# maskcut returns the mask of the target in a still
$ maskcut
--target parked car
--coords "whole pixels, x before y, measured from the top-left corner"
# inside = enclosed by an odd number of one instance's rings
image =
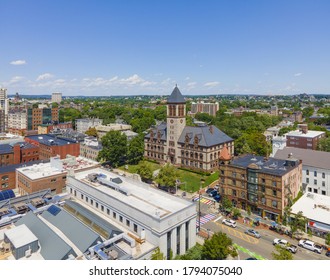
[[[211,197],[213,197],[217,195],[218,193],[218,191],[216,190],[214,190],[210,192],[209,195]]]
[[[260,236],[262,235],[258,234],[260,233],[252,229],[247,229],[245,232],[245,234],[258,238],[262,237]]]
[[[237,223],[233,220],[229,219],[225,219],[221,222],[224,224],[231,227],[236,228],[237,227]]]
[[[275,238],[273,241],[273,246],[278,245],[283,248],[287,249],[289,251],[294,254],[296,253],[298,248],[294,245],[289,243],[287,240],[283,239],[281,239]]]
[[[208,188],[206,191],[207,195],[208,194],[216,189],[212,188]]]
[[[219,202],[221,198],[219,194],[218,194],[212,198],[217,202]]]
[[[310,240],[305,239],[301,239],[298,244],[299,246],[312,251],[317,253],[321,254],[323,249],[322,246]]]
[[[330,257],[330,248],[326,251],[325,255],[328,257]]]

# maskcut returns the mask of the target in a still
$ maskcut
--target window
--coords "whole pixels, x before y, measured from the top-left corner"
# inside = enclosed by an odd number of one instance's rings
[[[138,227],[134,222],[133,227],[134,232],[136,232],[137,234],[138,228]]]
[[[74,195],[76,198],[77,193],[75,189],[74,191]]]
[[[273,190],[273,196],[277,196],[277,191],[275,190]]]
[[[95,205],[97,209],[99,205],[97,201],[95,204]]]
[[[262,178],[262,183],[265,184],[265,180],[266,179]]]
[[[309,170],[307,168],[306,173],[306,175],[309,175]]]
[[[102,204],[101,206],[101,210],[103,213],[104,209],[104,206]]]
[[[123,217],[121,216],[119,216],[119,221],[122,222],[123,222]]]
[[[233,196],[237,196],[237,194],[236,190],[232,190],[232,192]]]
[[[90,203],[92,206],[93,204],[93,200],[91,198]]]
[[[325,181],[322,181],[322,187],[325,187]]]
[[[84,199],[84,195],[82,193],[81,195],[81,199]]]
[[[313,189],[313,192],[317,194],[318,192],[318,190],[317,189]]]
[[[317,177],[317,171],[314,171],[314,177]]]
[[[261,186],[261,190],[264,194],[265,190],[265,186]]]
[[[272,203],[272,207],[277,208],[277,201],[273,200]]]
[[[323,171],[322,176],[323,180],[325,177],[325,173]]]
[[[322,191],[322,195],[326,195],[326,191]]]
[[[318,180],[314,179],[314,185],[317,185],[317,181]]]
[[[51,182],[56,182],[56,178],[52,178],[54,179],[51,179]]]
[[[130,227],[130,221],[126,219],[126,226],[129,227]]]
[[[312,192],[312,190],[309,186],[308,191],[308,192]]]
[[[116,214],[117,213],[113,212],[113,218],[116,219]]]
[[[110,209],[107,209],[107,215],[110,215]]]
[[[306,182],[308,185],[309,181],[309,178],[306,178]]]

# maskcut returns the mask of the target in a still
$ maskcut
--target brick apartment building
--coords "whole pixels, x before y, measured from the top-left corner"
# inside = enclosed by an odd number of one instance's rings
[[[0,147],[0,166],[5,166],[15,164],[25,163],[27,162],[39,160],[39,147],[35,145],[29,143],[23,142],[19,142],[12,145],[10,144],[1,144]]]
[[[30,194],[39,191],[43,190],[50,189],[53,194],[58,194],[64,192],[66,188],[66,180],[68,172],[78,172],[83,171],[97,167],[100,164],[97,162],[88,160],[80,157],[78,158],[72,156],[68,156],[67,158],[62,160],[58,157],[54,157],[50,158],[50,162],[44,163],[40,163],[22,167],[16,169],[16,175],[17,179],[16,183],[16,187],[21,195]]]
[[[25,141],[39,147],[39,159],[48,159],[55,156],[59,155],[62,160],[68,155],[79,156],[80,152],[80,143],[76,141],[70,140],[47,134],[42,134],[40,135],[33,135],[25,137]]]
[[[326,135],[324,131],[316,131],[308,130],[308,128],[307,124],[300,124],[298,130],[293,131],[289,132],[285,135],[287,139],[286,146],[289,147],[293,147],[305,149],[309,149],[316,150],[320,139],[325,137],[325,135]]]
[[[226,195],[232,202],[234,206],[246,210],[250,208],[252,212],[264,217],[268,217],[269,219],[276,220],[279,215],[282,216],[285,208],[288,204],[290,200],[294,199],[297,195],[302,186],[302,164],[301,160],[293,159],[282,160],[273,158],[265,158],[260,156],[246,155],[232,159],[228,151],[222,150],[220,157],[220,163],[219,167],[220,171],[219,182],[221,195]]]

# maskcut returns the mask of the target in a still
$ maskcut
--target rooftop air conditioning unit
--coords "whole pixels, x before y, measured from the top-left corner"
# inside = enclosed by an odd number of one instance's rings
[[[30,247],[29,249],[25,251],[25,257],[27,258],[31,256],[32,255],[32,251]]]

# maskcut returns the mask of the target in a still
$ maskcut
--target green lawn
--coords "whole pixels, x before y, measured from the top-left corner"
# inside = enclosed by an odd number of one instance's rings
[[[219,178],[219,173],[218,171],[208,176],[205,176],[184,170],[178,170],[179,174],[179,178],[182,183],[186,182],[185,184],[181,184],[179,188],[185,191],[190,192],[195,192],[199,190],[200,186],[200,181],[202,177],[205,181],[202,186],[203,188],[207,186]],[[136,173],[136,171],[139,165],[127,165],[128,169],[127,171],[124,166],[119,167],[119,169],[130,172],[131,173]],[[147,161],[147,163],[151,166],[152,170],[153,171],[154,171],[161,168],[159,164]]]

